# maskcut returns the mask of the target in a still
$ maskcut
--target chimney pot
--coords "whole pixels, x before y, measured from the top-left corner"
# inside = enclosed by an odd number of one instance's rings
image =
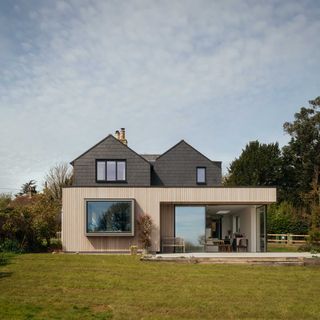
[[[125,128],[121,128],[119,135],[119,139],[123,144],[127,145],[127,141],[125,135]]]

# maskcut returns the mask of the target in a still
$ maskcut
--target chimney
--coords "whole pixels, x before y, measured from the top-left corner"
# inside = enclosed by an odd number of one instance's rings
[[[124,144],[126,145],[128,144],[125,136],[125,128],[121,128],[120,131],[118,140]]]
[[[126,145],[128,144],[125,136],[125,128],[121,128],[120,131],[118,130],[115,131],[115,138],[121,142]]]

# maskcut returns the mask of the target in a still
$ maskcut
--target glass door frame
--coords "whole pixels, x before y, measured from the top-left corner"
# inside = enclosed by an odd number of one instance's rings
[[[258,253],[259,252],[267,252],[268,249],[267,244],[268,244],[267,237],[267,205],[258,205],[260,206],[256,206],[256,220],[259,213],[260,217],[259,215],[259,224],[258,226],[258,221],[256,221],[256,238],[257,246],[259,243],[259,247],[256,248]],[[262,251],[261,248],[261,211],[258,211],[262,209],[263,208],[264,209],[263,212],[263,224],[264,222],[263,229],[264,238],[263,242],[264,246],[264,250]],[[259,229],[259,233],[258,232]]]

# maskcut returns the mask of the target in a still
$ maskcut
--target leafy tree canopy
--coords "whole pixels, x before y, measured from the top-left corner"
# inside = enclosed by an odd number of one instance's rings
[[[18,194],[19,196],[26,195],[30,193],[33,195],[37,193],[36,187],[36,182],[35,180],[31,180],[25,183],[21,186],[20,191]]]
[[[302,107],[299,112],[295,114],[293,122],[285,122],[284,129],[291,137],[290,142],[283,149],[284,165],[284,174],[287,179],[283,185],[301,204],[310,205],[320,204],[319,184],[320,164],[320,97],[317,97],[316,99],[309,101],[309,108]]]
[[[225,180],[225,185],[230,186],[273,186],[277,185],[281,179],[281,165],[282,167],[281,152],[278,143],[263,144],[258,141],[252,141],[247,144],[241,155],[232,162],[228,170],[228,175]]]

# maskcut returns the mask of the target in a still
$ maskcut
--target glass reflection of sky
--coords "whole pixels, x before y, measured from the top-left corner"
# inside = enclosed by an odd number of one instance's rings
[[[88,217],[88,231],[92,231],[91,232],[95,231],[98,227],[99,222],[99,218],[112,206],[113,202],[103,202],[97,201],[95,202],[89,202],[87,203],[88,207],[88,213],[87,211]]]
[[[176,237],[182,237],[186,242],[190,242],[195,245],[199,245],[199,237],[203,236],[205,232],[205,207],[201,206],[176,206],[175,213],[176,214],[175,219]]]

